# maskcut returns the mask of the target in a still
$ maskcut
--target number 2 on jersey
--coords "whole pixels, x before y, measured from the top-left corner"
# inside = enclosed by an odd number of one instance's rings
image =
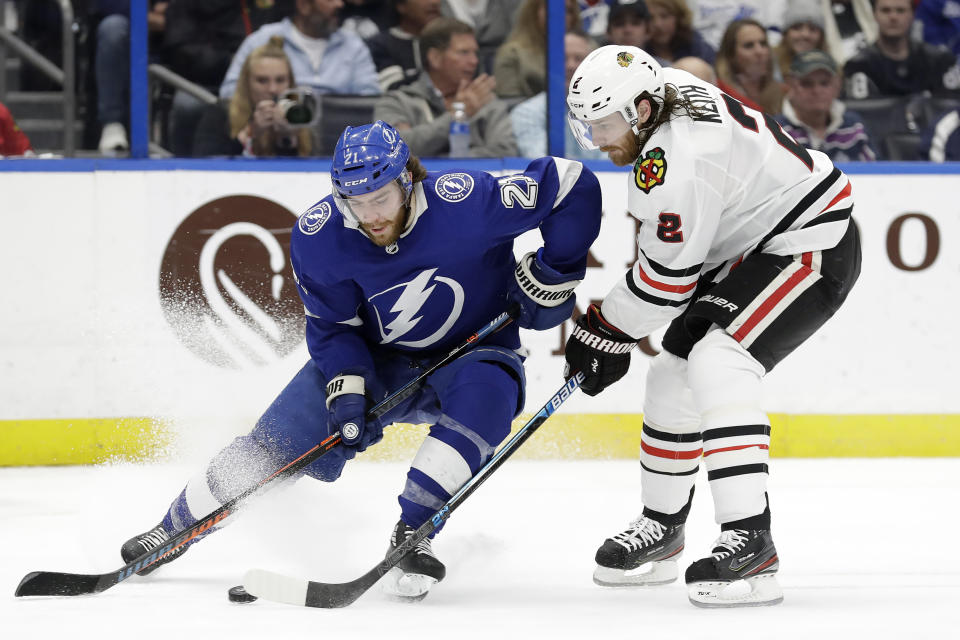
[[[770,115],[763,113],[763,117],[766,127],[772,134],[777,142],[796,157],[811,171],[813,170],[813,160],[807,150],[796,142],[782,130],[781,126]],[[741,102],[724,93],[720,93],[730,114],[741,126],[759,134],[759,128],[755,118],[747,114]]]

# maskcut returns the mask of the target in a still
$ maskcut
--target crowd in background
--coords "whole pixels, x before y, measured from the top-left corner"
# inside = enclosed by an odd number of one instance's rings
[[[162,65],[210,93],[210,99],[162,84],[152,90],[153,138],[176,156],[224,156],[328,155],[343,126],[382,119],[399,129],[414,152],[425,157],[449,155],[449,127],[458,108],[469,123],[469,157],[536,156],[546,154],[546,0],[150,0],[148,16],[150,62]],[[612,44],[642,47],[664,66],[680,67],[714,84],[743,103],[770,115],[802,145],[825,152],[836,161],[908,160],[960,160],[960,0],[567,0],[550,4],[565,7],[565,64],[568,81],[579,63],[597,46]],[[81,103],[87,122],[85,146],[108,154],[129,149],[129,2],[122,0],[73,0],[80,28]],[[59,26],[52,0],[16,0],[18,35],[56,61]],[[17,130],[8,111],[0,106],[0,156],[24,153],[24,140],[4,132]],[[315,115],[293,122],[288,107],[307,100]],[[50,89],[27,67],[23,71],[23,90]],[[579,158],[597,158],[567,138],[564,154]]]

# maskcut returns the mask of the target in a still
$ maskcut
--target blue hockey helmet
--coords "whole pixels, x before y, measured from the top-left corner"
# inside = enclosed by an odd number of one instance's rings
[[[344,197],[356,196],[378,190],[392,181],[397,181],[402,190],[406,201],[412,190],[412,181],[406,166],[410,153],[409,147],[402,139],[396,129],[382,120],[356,127],[346,127],[335,147],[331,171],[332,182],[337,195]]]

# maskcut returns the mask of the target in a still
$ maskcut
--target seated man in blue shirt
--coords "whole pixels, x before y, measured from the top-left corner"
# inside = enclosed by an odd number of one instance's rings
[[[369,49],[359,37],[340,28],[337,13],[342,4],[339,0],[296,0],[292,14],[280,22],[267,24],[249,35],[237,50],[219,90],[220,99],[229,99],[234,92],[243,62],[254,49],[267,43],[272,35],[283,35],[285,42],[284,48],[293,68],[293,74],[299,85],[308,87],[318,94],[378,95],[380,91],[376,70]]]

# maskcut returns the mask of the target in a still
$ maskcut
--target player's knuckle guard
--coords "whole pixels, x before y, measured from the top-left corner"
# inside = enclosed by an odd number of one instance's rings
[[[581,280],[577,279],[554,284],[545,283],[536,275],[536,252],[530,252],[518,261],[514,274],[518,286],[523,293],[539,305],[545,307],[556,307],[562,305],[574,294],[574,290]]]
[[[338,375],[330,380],[326,387],[326,405],[329,410],[331,403],[338,397],[347,394],[354,394],[365,395],[365,382],[363,377],[358,375]]]
[[[602,317],[596,305],[591,305],[587,312],[578,319],[566,346],[566,359],[571,366],[583,372],[585,379],[583,386],[584,390],[591,395],[598,393],[624,376],[629,369],[630,361],[630,352],[637,344],[636,340],[607,323]]]

